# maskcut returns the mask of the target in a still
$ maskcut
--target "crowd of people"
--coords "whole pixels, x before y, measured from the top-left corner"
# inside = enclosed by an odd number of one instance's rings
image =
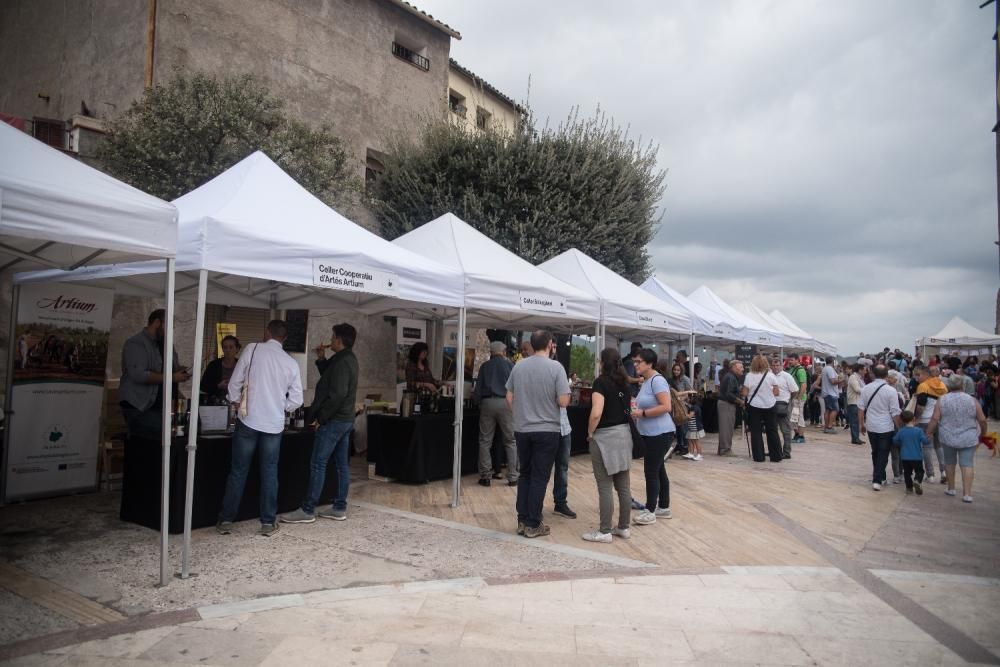
[[[691,365],[683,350],[671,361],[636,342],[624,359],[614,347],[600,351],[599,375],[593,382],[587,436],[600,513],[598,528],[581,536],[584,540],[607,543],[615,537],[629,538],[632,526],[648,526],[672,517],[666,461],[674,455],[697,463],[705,457],[700,443],[705,432],[701,401],[714,389],[719,433],[717,456],[732,457],[736,422],[742,418],[752,460],[779,462],[793,456],[793,445],[804,443],[807,424],[821,425],[826,434],[849,429],[852,445],[871,445],[872,490],[882,491],[892,472],[892,483],[905,483],[906,493],[923,494],[923,484],[939,480],[954,497],[960,471],[963,502],[973,503],[974,453],[987,428],[986,415],[996,415],[998,360],[934,356],[926,362],[898,351],[859,356],[853,364],[785,355],[784,359],[756,354],[746,370],[741,360],[729,360],[709,368],[709,379],[701,380],[701,363]],[[306,422],[316,432],[309,481],[300,509],[277,516],[277,462],[286,413],[302,406],[302,386],[297,363],[282,349],[288,326],[276,319],[268,324],[262,341],[242,349],[235,336],[223,340],[223,357],[209,364],[201,383],[202,391],[239,406],[233,441],[233,458],[217,526],[222,535],[231,532],[254,454],[258,455],[261,479],[260,534],[273,536],[281,522],[312,523],[317,517],[346,520],[349,479],[348,461],[359,371],[353,348],[358,332],[348,323],[333,326],[330,360],[321,349],[316,364],[321,376]],[[555,359],[556,344],[550,331],[535,331],[511,361],[505,342],[491,343],[491,358],[481,366],[473,395],[480,409],[479,484],[487,487],[501,476],[491,457],[495,432],[502,432],[509,486],[516,486],[517,533],[530,539],[550,534],[541,516],[549,479],[553,479],[554,512],[570,519],[578,517],[567,502],[571,431],[567,413],[571,390],[565,368]],[[151,313],[145,328],[126,342],[122,353],[121,406],[130,435],[153,435],[160,427],[163,408],[162,309]],[[413,346],[407,380],[437,385],[426,364],[426,347]],[[328,462],[333,460],[339,482],[329,509],[318,508]],[[630,485],[631,461],[642,456],[646,498],[633,498]],[[183,382],[191,374],[174,357],[173,382]]]

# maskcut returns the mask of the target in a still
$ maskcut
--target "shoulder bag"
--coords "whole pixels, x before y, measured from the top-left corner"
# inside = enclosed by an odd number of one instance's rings
[[[248,413],[248,393],[250,381],[250,373],[256,349],[259,344],[255,344],[251,354],[251,358],[248,366],[244,383],[241,389],[241,392],[238,412],[240,417],[247,417]]]

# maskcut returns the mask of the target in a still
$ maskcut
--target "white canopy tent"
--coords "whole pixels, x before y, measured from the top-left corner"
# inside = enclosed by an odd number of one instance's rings
[[[709,288],[703,285],[690,294],[688,298],[696,303],[717,313],[726,321],[742,327],[743,342],[776,347],[781,347],[783,343],[783,334],[747,316],[724,301]]]
[[[610,327],[619,336],[627,337],[640,333],[650,333],[663,335],[671,339],[689,335],[694,325],[693,316],[660,300],[577,249],[571,249],[538,265],[540,269],[565,282],[584,289],[600,300],[602,311],[601,319],[602,327],[598,348],[603,348],[606,329]]]
[[[0,268],[0,272],[13,269],[77,269],[95,261],[127,261],[152,258],[166,260],[153,262],[166,277],[165,369],[172,363],[174,262],[176,252],[177,214],[175,207],[104,174],[68,156],[5,124],[0,123],[0,254],[8,258]],[[17,419],[12,410],[13,355],[20,287],[15,284],[12,300],[4,413],[8,419]],[[160,583],[168,581],[166,519],[163,518],[160,548]],[[164,496],[168,492],[169,414],[165,414],[163,445],[164,476],[162,488]],[[0,483],[5,484],[11,429],[9,423],[5,429],[4,470]],[[165,374],[163,395],[168,405],[171,398],[170,374]],[[152,293],[162,295],[162,278]],[[163,501],[163,512],[169,503]]]
[[[712,343],[725,343],[738,342],[742,340],[742,328],[725,320],[722,315],[691,300],[662,281],[655,276],[646,280],[640,287],[658,299],[691,315],[694,333],[699,337]]]
[[[270,308],[273,314],[278,308],[345,307],[368,313],[439,319],[458,316],[463,310],[463,274],[394,245],[352,223],[309,193],[261,152],[255,153],[200,187],[174,201],[180,215],[177,268],[184,283],[177,292],[198,295],[194,350],[192,413],[197,414],[205,309],[207,301]],[[47,271],[18,276],[22,282],[49,280],[86,280],[115,285],[123,291],[145,292],[161,267],[153,262],[92,267],[71,272]],[[197,432],[189,429],[182,577],[188,576],[193,485]]]
[[[451,213],[447,213],[395,239],[392,243],[443,263],[461,272],[465,277],[465,308],[458,322],[458,340],[464,342],[468,323],[478,326],[505,326],[509,327],[548,326],[558,330],[572,332],[588,326],[600,336],[601,304],[596,297],[560,280],[504,248]],[[457,364],[453,486],[453,505],[458,506],[460,493],[461,437],[464,364]]]
[[[916,346],[921,349],[930,347],[952,349],[990,349],[992,354],[993,347],[1000,346],[1000,335],[991,333],[978,329],[960,317],[955,316],[938,332],[931,336],[927,336],[916,339]]]
[[[779,310],[775,309],[769,313],[773,321],[782,325],[792,334],[801,338],[806,338],[812,341],[812,350],[823,355],[837,355],[837,348],[831,344],[821,341],[799,327]]]
[[[748,317],[782,334],[782,358],[785,350],[808,351],[815,349],[815,342],[812,338],[798,335],[784,324],[773,319],[767,312],[748,301],[743,301],[735,307]]]

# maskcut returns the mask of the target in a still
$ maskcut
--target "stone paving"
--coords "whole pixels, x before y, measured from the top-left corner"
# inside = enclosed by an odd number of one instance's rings
[[[255,522],[241,523],[234,535],[223,538],[209,529],[194,532],[197,577],[156,589],[156,533],[116,521],[117,495],[99,494],[5,507],[0,515],[0,659],[14,665],[449,665],[511,664],[634,665],[693,664],[856,665],[893,663],[907,665],[1000,664],[1000,592],[997,508],[1000,461],[977,455],[976,504],[949,503],[936,485],[918,506],[894,487],[879,495],[865,489],[865,452],[810,433],[811,446],[792,459],[795,465],[771,469],[748,464],[678,467],[676,519],[632,536],[636,548],[595,548],[566,533],[565,539],[528,540],[488,527],[496,512],[448,515],[444,507],[427,506],[427,515],[355,501],[349,521],[285,527],[276,539],[255,537]],[[745,552],[746,544],[715,545],[700,565],[646,555],[666,538],[695,542],[720,535],[699,526],[717,512],[699,489],[714,489],[719,501],[771,531],[760,537],[797,545],[794,560],[763,567],[742,557],[724,563],[725,555]],[[570,473],[582,494],[593,483],[582,457],[574,458]],[[594,518],[582,515],[571,527],[581,532]],[[877,522],[864,531],[852,526],[859,521]],[[177,562],[178,539],[172,537],[172,561]],[[428,485],[413,492],[436,492]]]

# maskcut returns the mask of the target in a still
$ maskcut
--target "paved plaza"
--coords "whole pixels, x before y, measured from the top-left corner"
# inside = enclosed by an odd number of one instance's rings
[[[582,542],[579,535],[597,525],[596,493],[588,457],[572,458],[569,500],[580,516],[573,521],[546,513],[552,536],[529,541],[514,535],[513,488],[477,486],[467,477],[460,508],[448,507],[450,482],[411,486],[365,480],[365,466],[357,465],[349,521],[284,526],[274,539],[255,536],[255,522],[242,523],[226,538],[207,528],[194,532],[194,577],[157,589],[157,533],[117,521],[117,494],[98,494],[6,507],[0,515],[0,657],[15,665],[487,665],[661,665],[674,664],[873,665],[1000,664],[1000,521],[1000,461],[981,449],[977,456],[975,501],[971,506],[944,495],[941,485],[927,485],[924,496],[906,496],[901,484],[872,492],[868,448],[848,445],[846,432],[825,436],[811,429],[790,460],[775,464],[706,455],[705,462],[671,461],[669,468],[674,519],[632,529],[632,538],[607,545]],[[643,497],[641,461],[632,474],[633,495]],[[172,538],[173,562],[178,562],[179,538]],[[705,452],[715,451],[714,436],[708,437]]]

